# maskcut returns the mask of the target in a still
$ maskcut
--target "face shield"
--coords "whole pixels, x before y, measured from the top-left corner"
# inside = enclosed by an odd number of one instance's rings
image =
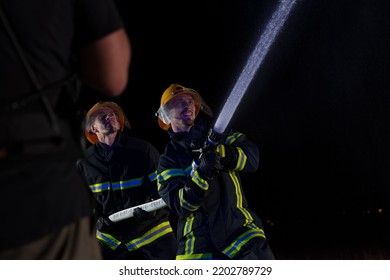
[[[166,125],[170,125],[171,121],[171,119],[169,115],[169,109],[168,104],[163,105],[165,106],[160,107],[156,113],[155,114],[159,119],[161,121]]]

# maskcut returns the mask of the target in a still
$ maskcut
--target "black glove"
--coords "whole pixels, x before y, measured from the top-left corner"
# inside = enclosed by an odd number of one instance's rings
[[[103,215],[99,216],[96,222],[96,226],[97,230],[104,232],[112,228],[115,223],[110,220],[107,215]]]
[[[218,152],[214,149],[210,149],[203,152],[202,152],[199,158],[199,165],[197,170],[200,176],[207,181],[210,181],[214,179],[214,178],[222,168],[220,161],[220,156]]]
[[[221,157],[220,161],[222,165],[225,170],[232,170],[237,166],[238,156],[238,152],[237,148],[231,145],[220,145],[219,149],[220,151]]]
[[[189,180],[185,186],[184,187],[184,192],[189,196],[191,200],[195,202],[197,201],[200,203],[206,197],[208,193],[208,189],[203,189],[199,186],[192,180]]]
[[[155,216],[156,212],[157,211],[154,211],[148,212],[139,207],[137,208],[135,208],[133,212],[134,218],[135,218],[137,222],[143,222]]]

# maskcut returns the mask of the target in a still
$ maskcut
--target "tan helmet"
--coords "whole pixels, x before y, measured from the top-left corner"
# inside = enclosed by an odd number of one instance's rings
[[[161,128],[165,130],[169,130],[170,124],[169,110],[166,105],[175,97],[181,94],[189,94],[193,97],[195,105],[195,116],[197,116],[200,110],[204,111],[207,115],[212,116],[212,111],[203,100],[202,98],[196,90],[182,86],[178,84],[171,84],[163,93],[161,98],[160,107],[155,115],[158,116],[158,123]]]
[[[94,114],[95,111],[100,108],[105,107],[111,108],[113,110],[117,113],[121,131],[123,131],[125,126],[130,129],[130,124],[125,115],[122,109],[119,105],[114,102],[108,101],[101,101],[97,103],[87,112],[85,122],[85,135],[87,139],[90,143],[94,144],[99,141],[96,135],[97,134],[92,133],[91,129],[96,117]]]

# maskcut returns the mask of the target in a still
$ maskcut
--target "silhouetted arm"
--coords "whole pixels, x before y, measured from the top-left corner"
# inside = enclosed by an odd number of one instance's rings
[[[131,44],[125,29],[123,27],[83,47],[82,48],[80,53],[81,71],[81,79],[90,87],[94,88],[110,97],[117,97],[125,90],[128,80],[128,74],[131,57]]]

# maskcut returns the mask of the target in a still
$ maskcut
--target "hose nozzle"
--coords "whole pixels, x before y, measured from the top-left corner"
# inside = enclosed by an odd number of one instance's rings
[[[223,135],[222,134],[217,132],[212,128],[211,128],[208,133],[207,144],[209,146],[211,146],[216,147],[219,143],[221,140]]]

